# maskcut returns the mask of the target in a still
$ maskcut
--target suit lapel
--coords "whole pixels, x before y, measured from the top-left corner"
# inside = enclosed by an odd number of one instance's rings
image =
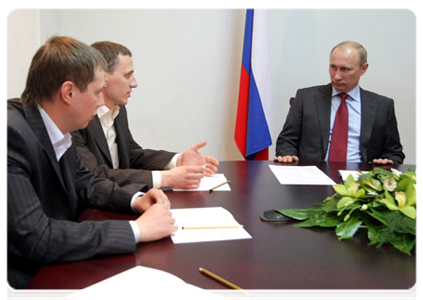
[[[315,96],[316,109],[317,113],[317,117],[319,121],[323,153],[323,160],[326,154],[328,146],[330,129],[331,100],[332,88],[331,84],[320,87]]]
[[[115,125],[116,135],[116,141],[118,146],[119,158],[119,167],[122,168],[128,168],[130,167],[129,152],[126,142],[129,138],[126,135],[126,133],[123,127],[125,126],[126,118],[126,110],[124,106],[120,106],[120,111],[115,120],[114,127]]]
[[[55,152],[46,128],[39,112],[37,108],[31,106],[23,105],[24,110],[28,123],[31,127],[38,138],[40,142],[41,146],[45,151],[48,158],[58,178],[61,183],[64,190],[68,192],[63,175],[58,162],[56,156]]]
[[[88,127],[92,132],[92,136],[93,136],[98,147],[106,159],[110,167],[114,166],[113,165],[110,152],[104,132],[99,119],[97,115],[89,124]]]
[[[360,88],[361,96],[361,122],[360,145],[360,149],[362,157],[362,161],[365,162],[367,161],[367,150],[365,146],[369,143],[370,138],[376,113],[377,105],[374,100],[374,98],[371,94],[364,90]]]

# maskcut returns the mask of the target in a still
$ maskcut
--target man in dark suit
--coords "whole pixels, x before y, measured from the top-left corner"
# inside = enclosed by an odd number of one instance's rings
[[[307,88],[298,90],[285,122],[283,129],[277,140],[275,161],[286,163],[301,161],[331,161],[330,151],[336,114],[341,101],[345,101],[348,108],[347,131],[346,141],[348,145],[345,158],[332,161],[368,162],[376,164],[383,164],[402,163],[404,158],[400,141],[393,100],[389,98],[359,88],[360,77],[366,73],[368,67],[367,53],[364,47],[356,42],[348,41],[339,44],[332,49],[329,68],[331,83],[327,85]],[[341,93],[345,94],[346,100],[341,100]]]
[[[171,216],[169,200],[162,191],[153,188],[145,194],[138,192],[143,185],[134,184],[121,188],[115,183],[98,177],[86,169],[77,157],[75,146],[72,142],[70,132],[86,126],[96,113],[96,109],[104,103],[102,93],[105,83],[104,74],[105,62],[101,54],[90,46],[68,37],[52,37],[39,49],[32,60],[25,89],[21,98],[8,101],[8,227],[8,283],[15,288],[25,288],[41,266],[49,263],[81,260],[97,255],[105,255],[134,252],[138,242],[157,240],[167,236],[177,229]],[[97,221],[75,222],[82,211],[88,207],[143,214],[132,221]]]
[[[134,140],[128,126],[127,112],[125,107],[133,89],[138,86],[135,78],[131,50],[120,44],[106,41],[93,43],[93,47],[102,53],[107,62],[106,77],[107,84],[104,90],[105,105],[99,108],[96,117],[89,123],[88,127],[73,133],[77,146],[78,154],[87,168],[101,176],[109,179],[121,185],[125,185],[133,182],[144,183],[149,187],[164,188],[171,187],[175,188],[194,189],[198,187],[201,179],[204,175],[213,175],[217,170],[218,161],[213,157],[201,154],[197,151],[206,145],[205,141],[189,148],[182,154],[160,150],[143,149]]]

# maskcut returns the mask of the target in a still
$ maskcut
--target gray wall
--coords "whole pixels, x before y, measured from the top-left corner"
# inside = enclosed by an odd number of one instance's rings
[[[245,10],[136,10],[15,10],[8,17],[8,97],[19,96],[23,87],[30,60],[36,48],[51,35],[69,35],[87,43],[102,40],[110,40],[124,44],[132,50],[139,87],[134,90],[128,104],[130,126],[134,137],[143,147],[176,151],[183,151],[189,146],[204,139],[209,143],[202,151],[223,160],[235,160],[242,159],[233,139],[237,104],[245,15]],[[369,69],[360,82],[363,88],[391,97],[395,100],[401,139],[406,156],[405,163],[416,164],[416,18],[411,10],[284,10],[274,9],[269,11],[270,47],[274,112],[274,123],[271,129],[274,142],[281,129],[289,108],[288,100],[300,87],[329,83],[328,65],[330,49],[342,40],[355,40],[363,44],[369,52]],[[274,145],[270,148],[271,158],[274,153]]]

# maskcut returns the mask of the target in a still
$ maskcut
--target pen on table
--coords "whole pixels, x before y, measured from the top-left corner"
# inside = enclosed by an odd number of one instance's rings
[[[241,228],[244,226],[242,225],[231,225],[227,226],[184,226],[183,225],[182,230],[197,229],[216,229],[233,228]]]
[[[230,183],[229,179],[228,181],[225,182],[214,187],[210,189],[209,188],[209,192],[212,192],[216,189],[226,184]]]
[[[214,279],[236,291],[251,299],[254,299],[254,295],[247,291],[221,277],[220,277],[213,273],[203,268],[199,268],[200,272]]]

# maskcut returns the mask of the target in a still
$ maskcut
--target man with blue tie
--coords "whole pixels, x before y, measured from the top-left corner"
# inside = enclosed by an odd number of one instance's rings
[[[402,151],[397,124],[393,99],[364,90],[359,85],[360,77],[365,74],[368,68],[366,49],[359,43],[351,41],[345,41],[335,46],[331,51],[329,72],[331,79],[331,83],[327,85],[311,87],[298,90],[293,104],[290,109],[282,131],[277,140],[275,161],[285,163],[296,162],[300,160],[314,162],[320,161],[355,162],[367,162],[377,164],[385,164],[402,163],[405,156]]]

